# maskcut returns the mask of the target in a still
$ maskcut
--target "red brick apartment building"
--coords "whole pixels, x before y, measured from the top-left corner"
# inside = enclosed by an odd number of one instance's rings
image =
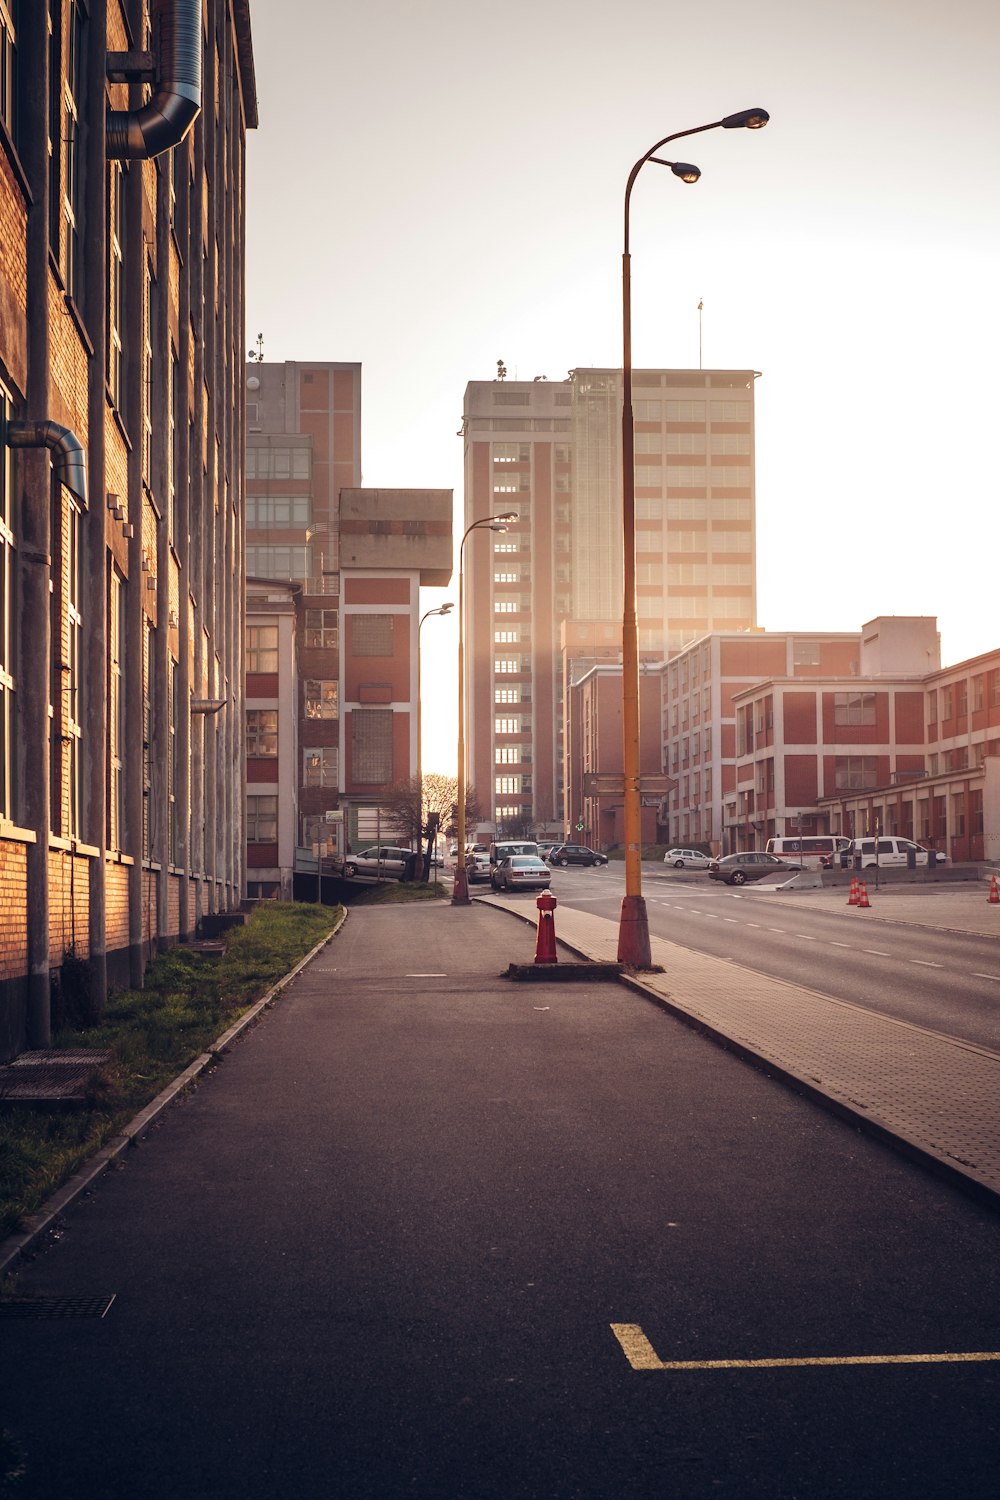
[[[243,522],[244,172],[246,131],[257,123],[249,0],[30,0],[0,0],[0,778],[0,871],[5,897],[0,942],[0,1059],[49,1042],[52,980],[68,955],[88,962],[92,1008],[100,1010],[110,982],[138,985],[152,950],[194,933],[202,916],[239,905],[243,887]]]
[[[341,488],[331,522],[337,568],[323,568],[322,591],[313,592],[320,582],[249,579],[247,613],[247,838],[248,896],[287,899],[297,888],[306,895],[318,878],[316,857],[341,854],[397,835],[384,819],[379,806],[390,786],[413,776],[416,763],[419,589],[448,584],[452,570],[452,491],[381,489]]]
[[[771,834],[829,832],[853,836],[876,831],[916,839],[958,861],[1000,859],[1000,650],[942,669],[938,665],[934,619],[882,618],[863,626],[857,675],[815,674],[808,683],[783,676],[765,679],[733,697],[736,720],[736,789],[727,797],[723,820],[735,847],[758,845]]]

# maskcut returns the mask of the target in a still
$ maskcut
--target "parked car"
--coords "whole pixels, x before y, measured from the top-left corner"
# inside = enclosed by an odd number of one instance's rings
[[[469,883],[485,883],[490,881],[491,875],[491,868],[488,852],[484,849],[478,849],[466,854],[465,862],[467,873],[467,879]]]
[[[499,861],[493,868],[490,878],[494,891],[525,889],[537,889],[549,887],[551,880],[551,873],[542,859],[536,855],[510,855]]]
[[[930,851],[908,839],[890,836],[855,838],[844,852],[843,859],[848,868],[853,866],[856,858],[860,856],[862,869],[908,866],[911,852],[916,866],[926,866],[931,863],[931,853],[934,853],[934,864],[946,863],[947,855],[936,851]]]
[[[548,856],[550,864],[565,866],[576,864],[587,866],[604,865],[608,863],[607,856],[584,846],[568,843],[553,847]]]
[[[369,876],[379,876],[402,879],[415,864],[418,856],[411,850],[394,846],[374,846],[358,853],[346,856],[343,867],[344,877],[351,878],[358,875]]]
[[[496,840],[490,846],[490,858],[491,864],[496,865],[508,856],[517,855],[527,855],[540,856],[541,851],[537,842],[525,840]]]
[[[741,885],[746,882],[758,880],[770,874],[785,872],[792,874],[803,867],[776,858],[764,852],[746,851],[728,855],[718,860],[713,860],[709,866],[709,877],[733,885]]]
[[[707,869],[712,861],[712,857],[699,851],[686,848],[674,848],[667,851],[664,856],[664,863],[678,869],[688,868],[699,869]]]

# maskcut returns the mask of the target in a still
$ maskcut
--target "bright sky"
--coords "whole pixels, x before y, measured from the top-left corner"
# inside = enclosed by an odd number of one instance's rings
[[[363,482],[369,486],[452,487],[461,514],[463,442],[457,437],[466,382],[492,379],[502,357],[512,378],[564,378],[569,367],[621,365],[622,196],[631,165],[662,137],[755,105],[772,114],[765,131],[712,132],[672,148],[703,171],[694,187],[653,165],[644,168],[632,196],[633,352],[635,366],[698,367],[699,299],[703,299],[704,366],[757,369],[758,622],[767,628],[853,630],[876,614],[937,614],[945,665],[1000,645],[1000,483],[984,447],[997,430],[1000,333],[1000,9],[995,0],[722,0],[683,8],[656,0],[506,0],[494,9],[464,0],[251,0],[260,125],[248,143],[247,346],[262,332],[265,358],[361,361]],[[453,619],[434,618],[423,626],[424,769],[455,772],[457,644]],[[458,594],[451,589],[424,591],[424,610]]]

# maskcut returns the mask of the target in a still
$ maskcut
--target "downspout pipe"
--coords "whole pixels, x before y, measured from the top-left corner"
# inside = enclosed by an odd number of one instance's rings
[[[86,509],[88,505],[87,466],[85,448],[72,430],[54,421],[13,420],[7,424],[7,441],[11,448],[48,448],[52,454],[53,469],[61,484],[71,491]]]
[[[153,31],[157,70],[157,81],[151,98],[140,108],[129,111],[109,110],[107,114],[107,154],[109,159],[151,159],[176,146],[184,137],[202,108],[202,0],[153,0]]]

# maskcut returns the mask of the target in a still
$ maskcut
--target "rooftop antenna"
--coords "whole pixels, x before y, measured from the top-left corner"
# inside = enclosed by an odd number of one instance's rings
[[[699,299],[698,307],[699,317],[699,370],[703,369],[702,358],[702,323],[703,299]]]
[[[497,364],[497,381],[503,381],[507,375],[507,367],[502,359],[498,359]]]
[[[259,363],[263,362],[263,333],[258,333],[256,342],[257,348],[257,353],[251,348],[248,354],[248,358],[251,362],[255,362]]]

